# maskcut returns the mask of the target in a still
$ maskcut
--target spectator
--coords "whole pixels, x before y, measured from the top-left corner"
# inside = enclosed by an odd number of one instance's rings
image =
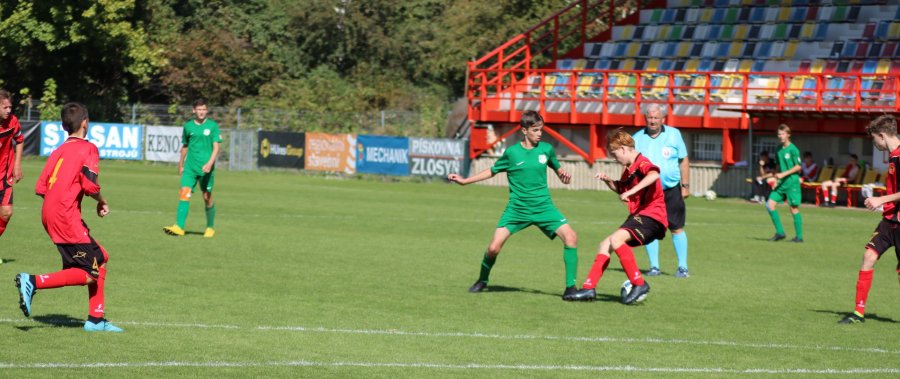
[[[801,180],[804,182],[814,182],[818,174],[818,168],[813,158],[812,153],[807,151],[803,155],[803,159],[801,163]]]
[[[768,151],[763,151],[759,153],[758,168],[758,175],[752,183],[753,195],[752,201],[760,203],[764,203],[772,189],[772,185],[775,181],[774,175],[775,171],[775,163],[769,156]]]
[[[850,154],[850,161],[845,167],[843,172],[839,177],[834,180],[829,180],[822,183],[822,190],[824,201],[821,206],[829,207],[833,207],[837,200],[837,188],[851,184],[856,182],[861,171],[858,162],[858,158],[856,154]]]

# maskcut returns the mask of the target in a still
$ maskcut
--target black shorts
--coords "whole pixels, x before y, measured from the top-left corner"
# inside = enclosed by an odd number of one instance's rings
[[[90,244],[56,244],[63,262],[63,269],[74,268],[81,269],[96,280],[99,276],[99,268],[108,261],[108,257],[104,249],[92,238]]]
[[[668,220],[668,230],[675,230],[682,229],[685,224],[686,215],[684,199],[682,195],[682,191],[680,185],[678,186],[664,190],[664,200],[666,204],[666,208]]]
[[[890,247],[894,247],[895,253],[898,259],[897,269],[900,274],[900,250],[898,250],[897,246],[898,241],[900,241],[900,223],[895,223],[882,218],[865,248],[875,251],[878,255],[879,259]]]
[[[13,188],[11,184],[9,184],[7,178],[2,178],[2,183],[0,183],[0,206],[8,206],[13,204]]]
[[[633,238],[626,243],[632,247],[641,246],[656,240],[662,240],[665,236],[666,229],[664,225],[655,219],[646,216],[636,215],[629,215],[625,222],[618,228],[625,230],[631,234]]]

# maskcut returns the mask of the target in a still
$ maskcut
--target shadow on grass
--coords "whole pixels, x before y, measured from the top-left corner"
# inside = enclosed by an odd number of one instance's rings
[[[561,293],[551,293],[533,289],[517,287],[513,287],[490,285],[481,293],[491,293],[514,292],[518,292],[551,296],[561,298]],[[597,302],[620,302],[620,297],[606,294],[598,293],[594,301]]]
[[[890,323],[900,323],[900,321],[898,321],[888,317],[881,317],[874,313],[866,313],[865,316],[866,321],[876,321]],[[831,314],[836,315],[842,318],[851,312],[844,311],[822,310],[811,310],[817,313]]]
[[[52,327],[53,328],[79,328],[83,327],[84,321],[83,319],[77,319],[67,315],[57,314],[51,314],[49,315],[36,316],[31,319],[39,325],[20,326],[16,326],[16,328],[22,331],[28,331],[32,329]]]

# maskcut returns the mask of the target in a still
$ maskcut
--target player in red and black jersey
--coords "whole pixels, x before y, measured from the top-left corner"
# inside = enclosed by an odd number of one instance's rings
[[[18,183],[23,177],[21,166],[21,161],[24,139],[19,122],[16,116],[12,114],[12,96],[8,91],[0,89],[0,236],[3,235],[13,212],[13,184]]]
[[[659,168],[651,163],[648,159],[636,151],[633,138],[620,128],[611,134],[608,148],[609,154],[625,168],[620,179],[616,181],[601,172],[595,176],[606,183],[608,187],[620,195],[620,200],[628,205],[629,215],[625,222],[616,231],[601,242],[598,253],[581,290],[570,296],[569,300],[590,301],[596,297],[596,286],[608,265],[611,252],[615,252],[633,288],[623,301],[626,304],[632,304],[646,296],[650,288],[642,277],[635,260],[631,247],[640,246],[664,237],[668,222],[663,190],[660,181]]]
[[[865,310],[868,294],[871,287],[874,265],[889,248],[893,247],[898,259],[897,274],[900,281],[900,223],[900,198],[898,178],[898,169],[900,169],[900,138],[897,134],[897,122],[893,115],[883,115],[874,120],[867,126],[866,131],[872,138],[877,150],[890,152],[887,178],[884,181],[886,188],[886,195],[877,197],[870,197],[865,200],[865,206],[870,210],[882,209],[883,217],[879,223],[866,246],[856,286],[855,310],[843,318],[839,323],[846,324],[860,323],[865,322]]]
[[[87,331],[123,332],[104,318],[104,288],[108,255],[104,248],[91,237],[90,232],[81,215],[81,203],[85,194],[97,201],[97,216],[104,217],[110,212],[107,202],[101,194],[98,182],[99,168],[99,153],[97,147],[85,139],[88,126],[88,112],[84,105],[76,103],[64,104],[61,116],[63,128],[69,133],[69,138],[51,154],[42,171],[36,185],[35,193],[43,198],[42,221],[44,228],[57,247],[63,262],[63,270],[42,275],[18,274],[15,279],[20,295],[20,306],[26,317],[31,316],[31,301],[36,290],[72,286],[89,286],[89,316],[83,328]]]

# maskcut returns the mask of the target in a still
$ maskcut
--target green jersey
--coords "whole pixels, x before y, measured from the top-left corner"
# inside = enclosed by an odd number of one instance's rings
[[[185,160],[185,166],[186,170],[193,170],[199,173],[203,165],[209,161],[213,152],[213,143],[221,143],[222,141],[218,124],[210,119],[208,117],[203,123],[198,125],[193,119],[184,124],[182,138],[182,144],[188,148],[187,154]]]
[[[519,143],[507,148],[501,157],[491,168],[492,173],[506,172],[508,177],[510,194],[508,208],[523,210],[533,210],[549,206],[553,206],[547,182],[547,167],[557,170],[560,166],[553,148],[549,143],[539,142],[537,146],[530,149],[525,148]]]
[[[799,150],[794,144],[790,143],[787,147],[782,147],[777,153],[777,162],[779,166],[779,172],[784,172],[792,168],[801,164],[801,159]],[[795,186],[799,188],[800,184],[800,176],[799,171],[781,179],[779,186]]]

